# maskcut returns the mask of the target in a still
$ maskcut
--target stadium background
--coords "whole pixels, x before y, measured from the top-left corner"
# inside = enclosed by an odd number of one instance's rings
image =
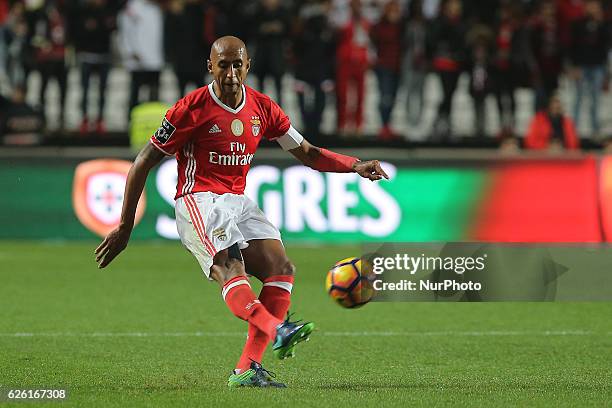
[[[425,77],[423,111],[418,124],[411,121],[404,83],[399,83],[391,121],[392,134],[384,133],[379,111],[381,96],[374,58],[365,78],[364,123],[361,131],[337,129],[336,90],[328,87],[320,128],[310,137],[316,143],[366,159],[379,158],[394,175],[390,182],[365,183],[350,175],[321,175],[299,166],[276,146],[264,145],[257,153],[247,188],[266,213],[281,228],[288,252],[298,269],[294,306],[299,315],[317,322],[320,331],[291,364],[276,363],[267,355],[266,363],[293,387],[287,394],[227,393],[224,381],[243,340],[243,324],[233,320],[218,297],[218,289],[202,280],[196,263],[174,238],[172,199],[175,175],[171,159],[153,171],[147,182],[143,212],[129,247],[106,272],[96,271],[92,253],[101,235],[118,221],[126,162],[156,127],[167,106],[180,97],[174,59],[162,61],[157,104],[143,104],[129,122],[130,71],[124,65],[114,29],[102,129],[95,128],[99,93],[93,80],[89,96],[90,129],[83,131],[81,61],[69,35],[61,61],[66,61],[67,87],[64,121],[60,120],[60,89],[52,80],[43,104],[39,98],[41,75],[36,65],[29,65],[29,75],[16,82],[11,69],[28,63],[10,58],[16,46],[8,32],[19,26],[21,1],[0,2],[2,45],[0,71],[2,142],[0,149],[0,311],[0,387],[68,387],[73,406],[158,406],[248,403],[252,405],[376,404],[457,405],[601,406],[610,402],[612,329],[609,303],[538,303],[438,304],[376,303],[354,311],[341,310],[328,299],[323,289],[324,274],[336,260],[360,254],[362,243],[374,241],[450,241],[607,243],[612,238],[612,163],[608,156],[612,99],[603,82],[598,92],[600,128],[597,132],[590,121],[588,96],[577,121],[573,114],[577,81],[570,43],[565,43],[558,88],[566,116],[575,120],[582,148],[565,150],[562,143],[532,152],[523,139],[536,111],[541,84],[531,76],[513,91],[517,109],[508,123],[499,115],[493,87],[486,92],[485,115],[477,117],[472,90],[472,63],[465,61],[452,102],[449,131],[437,126],[443,93],[439,73],[430,66]],[[257,27],[257,2],[186,2],[201,8],[203,22],[243,21],[233,27],[254,49],[259,38],[244,27]],[[520,26],[529,33],[537,24],[542,3],[554,4],[562,45],[573,20],[579,21],[587,1],[560,0],[552,2],[521,1]],[[301,84],[296,78],[296,55],[291,53],[292,36],[287,35],[285,70],[282,75],[282,105],[298,128],[306,129],[299,103]],[[499,12],[506,2],[464,1],[462,22],[471,29],[483,24],[497,34]],[[25,1],[22,28],[51,15],[48,8],[80,6],[87,2]],[[364,16],[375,25],[385,2],[363,1]],[[320,2],[280,2],[294,18]],[[349,1],[334,1],[332,17],[342,23],[350,13]],[[439,1],[422,2],[429,27],[437,21]],[[160,2],[160,18],[173,12],[176,2]],[[112,17],[124,10],[125,2],[107,2]],[[266,79],[265,90],[277,99],[272,78]],[[229,33],[223,24],[213,26],[212,36]],[[610,16],[609,2],[603,2],[606,22]],[[406,13],[410,2],[399,2]]]

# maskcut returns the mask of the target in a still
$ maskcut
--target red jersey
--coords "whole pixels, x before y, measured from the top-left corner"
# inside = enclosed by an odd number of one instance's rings
[[[246,176],[256,150],[262,138],[274,140],[286,134],[290,127],[289,119],[279,106],[267,96],[243,85],[243,100],[235,110],[222,103],[214,93],[212,83],[188,94],[167,111],[160,127],[151,138],[151,143],[167,155],[175,155],[178,162],[178,181],[175,199],[194,192],[203,192],[244,194]]]

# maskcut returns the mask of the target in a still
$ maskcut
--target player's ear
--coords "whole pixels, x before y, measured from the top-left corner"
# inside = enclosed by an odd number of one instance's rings
[[[210,59],[208,59],[207,62],[207,68],[208,72],[212,74],[212,63]]]
[[[247,73],[250,69],[251,61],[250,57],[247,61],[246,68]]]

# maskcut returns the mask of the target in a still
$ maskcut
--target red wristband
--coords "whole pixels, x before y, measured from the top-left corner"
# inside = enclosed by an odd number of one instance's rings
[[[312,166],[313,169],[324,172],[331,172],[346,173],[353,172],[353,165],[359,160],[355,157],[339,154],[323,148],[319,148],[320,155],[313,161]]]

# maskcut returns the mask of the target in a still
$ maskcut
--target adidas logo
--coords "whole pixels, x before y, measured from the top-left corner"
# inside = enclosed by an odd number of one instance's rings
[[[246,305],[245,309],[248,310],[249,310],[254,306],[257,304],[262,303],[257,299],[254,300]]]
[[[221,131],[221,130],[217,124],[215,124],[210,128],[209,133],[211,134],[216,133],[220,133]]]

